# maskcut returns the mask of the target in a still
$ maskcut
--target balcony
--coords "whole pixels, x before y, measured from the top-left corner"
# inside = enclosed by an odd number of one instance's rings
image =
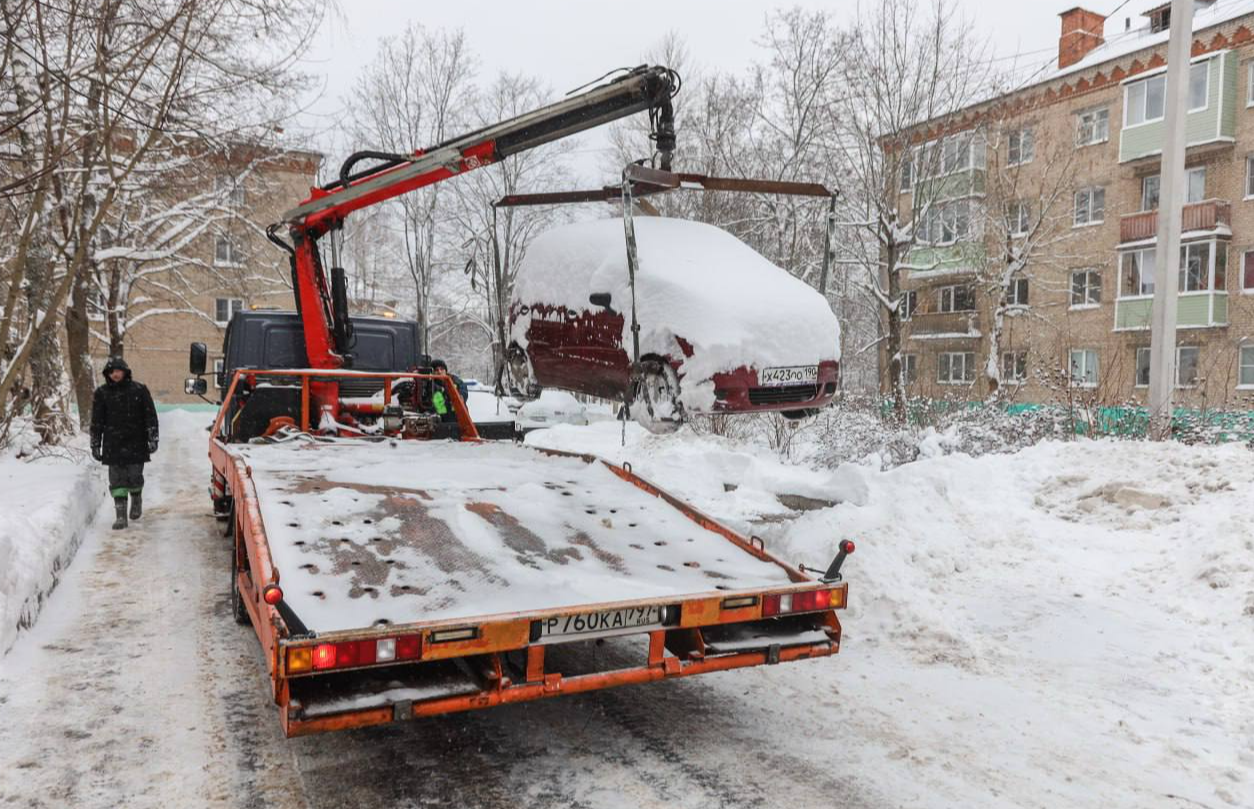
[[[921,312],[916,310],[908,324],[910,339],[934,340],[979,338],[983,335],[979,329],[979,313],[975,311],[938,313],[932,312]]]
[[[1227,292],[1180,292],[1177,301],[1177,328],[1198,328],[1219,327],[1228,326],[1228,307]],[[1115,331],[1150,329],[1153,296],[1119,298],[1116,302]]]
[[[1231,223],[1231,204],[1225,200],[1212,199],[1185,205],[1182,212],[1182,233],[1201,232],[1213,232],[1221,228],[1229,228]],[[1159,210],[1152,210],[1123,216],[1120,220],[1120,244],[1152,240],[1155,239]]]
[[[945,246],[927,247],[917,247],[911,250],[908,257],[910,267],[909,274],[910,279],[917,279],[956,274],[973,274],[986,258],[986,249],[982,242],[968,241]]]
[[[1238,119],[1238,102],[1243,96],[1239,93],[1238,65],[1239,61],[1238,52],[1234,50],[1224,50],[1213,55],[1207,61],[1207,105],[1187,111],[1185,125],[1186,146],[1191,148],[1205,144],[1230,144],[1234,141]],[[1119,161],[1125,163],[1161,154],[1165,137],[1165,119],[1159,118],[1150,122],[1122,127],[1120,134]],[[1129,87],[1137,82],[1129,80]]]

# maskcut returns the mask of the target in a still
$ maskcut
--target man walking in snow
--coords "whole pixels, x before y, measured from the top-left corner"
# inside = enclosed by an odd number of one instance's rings
[[[138,520],[142,514],[143,466],[157,450],[159,434],[158,420],[152,398],[146,386],[133,380],[131,370],[122,358],[110,358],[104,367],[105,382],[94,391],[90,432],[92,457],[108,466],[110,492],[115,501],[116,518],[112,528],[118,530],[127,527],[127,502],[130,497],[129,519]]]

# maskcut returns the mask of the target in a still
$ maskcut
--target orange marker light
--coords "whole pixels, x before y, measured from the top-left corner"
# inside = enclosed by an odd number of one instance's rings
[[[279,603],[283,598],[283,594],[280,588],[276,585],[271,584],[263,588],[262,595],[264,601],[268,604],[273,606]]]
[[[312,650],[308,647],[301,647],[297,648],[289,648],[287,654],[287,669],[289,673],[302,673],[311,670],[312,666]]]

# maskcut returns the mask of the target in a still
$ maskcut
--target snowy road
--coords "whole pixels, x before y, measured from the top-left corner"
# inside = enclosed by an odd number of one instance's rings
[[[820,731],[799,753],[774,751],[768,739],[799,731],[792,719],[761,708],[777,695],[731,673],[378,728],[285,741],[282,737],[255,637],[230,619],[225,594],[228,552],[205,508],[203,435],[187,418],[165,428],[168,438],[150,471],[146,518],[123,533],[110,531],[104,502],[94,530],[35,631],[22,639],[0,666],[0,806],[41,808],[242,807],[624,807],[882,806],[875,789],[840,768],[840,733]],[[794,664],[812,678],[841,665],[838,659]]]
[[[624,449],[638,469],[711,512],[750,522],[780,508],[776,493],[831,494],[840,505],[764,522],[766,541],[790,560],[821,564],[841,537],[857,537],[860,547],[847,568],[851,598],[842,653],[834,658],[706,676],[291,741],[282,739],[256,639],[229,619],[225,594],[228,552],[206,512],[203,421],[163,416],[167,441],[152,472],[149,516],[124,534],[108,531],[104,513],[37,625],[0,663],[0,807],[274,807],[278,809],[361,807],[681,807],[835,807],[1248,809],[1254,805],[1254,520],[1247,502],[1254,457],[1247,449],[1111,442],[1044,444],[1014,455],[932,458],[884,473],[849,468],[820,472],[780,464],[765,452],[689,435],[634,440]],[[617,429],[572,428],[567,447],[617,452]]]

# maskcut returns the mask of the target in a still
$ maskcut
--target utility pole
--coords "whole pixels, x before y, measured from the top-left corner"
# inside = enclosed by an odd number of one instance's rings
[[[1192,26],[1194,0],[1172,0],[1166,84],[1164,138],[1160,172],[1160,202],[1158,215],[1154,297],[1152,306],[1149,399],[1150,435],[1159,441],[1170,436],[1173,394],[1175,381],[1177,302],[1183,203],[1185,194],[1185,131],[1187,100],[1186,94],[1191,60]]]

